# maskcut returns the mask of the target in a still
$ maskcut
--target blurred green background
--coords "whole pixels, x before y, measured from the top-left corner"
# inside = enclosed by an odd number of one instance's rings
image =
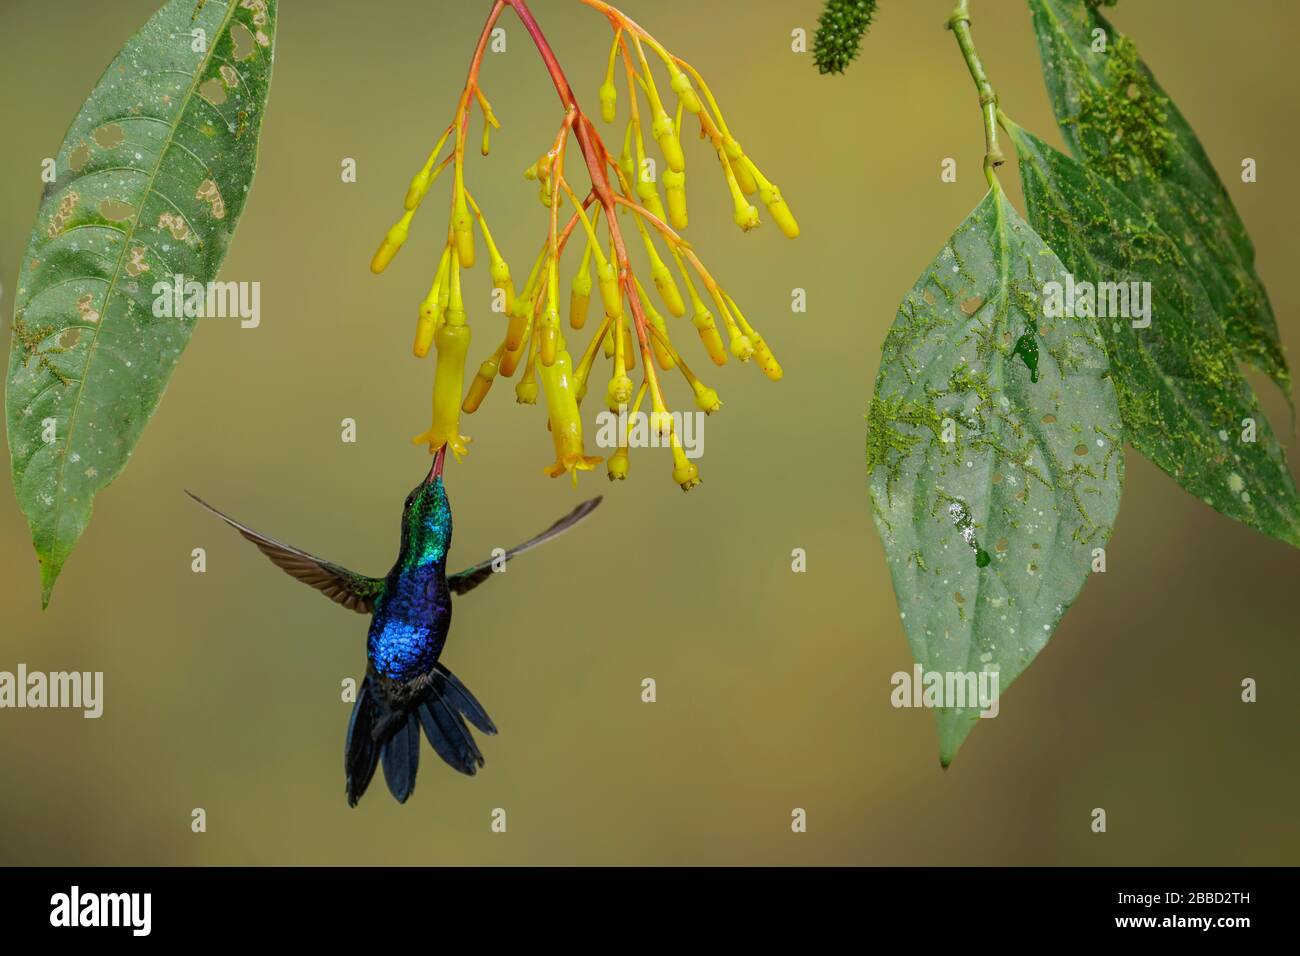
[[[1047,649],[943,773],[931,714],[889,706],[890,674],[911,665],[865,491],[863,417],[896,304],[983,192],[977,99],[944,19],[949,0],[885,0],[863,56],[845,78],[823,78],[790,47],[793,28],[814,30],[819,2],[627,0],[624,10],[704,71],[739,138],[791,201],[805,235],[791,244],[772,227],[740,235],[709,150],[690,141],[692,236],[701,255],[776,349],[787,376],[775,385],[748,366],[711,370],[688,329],[678,343],[727,404],[707,425],[702,487],[683,497],[664,451],[634,453],[630,481],[611,488],[598,470],[577,491],[540,473],[553,457],[542,408],[517,407],[507,382],[464,427],[476,439],[466,463],[449,468],[457,567],[531,534],[594,492],[608,496],[594,520],[460,601],[445,659],[483,701],[500,727],[477,779],[458,777],[426,750],[416,794],[399,808],[378,779],[356,811],[343,797],[341,680],[363,673],[365,623],[293,582],[181,493],[188,487],[262,531],[361,570],[381,574],[393,560],[401,499],[428,466],[409,437],[426,427],[432,364],[410,357],[410,339],[445,225],[441,181],[395,265],[379,280],[366,266],[414,171],[451,113],[487,3],[284,1],[260,173],[222,277],[262,282],[262,327],[203,322],[130,468],[107,493],[43,615],[28,531],[3,468],[0,497],[0,670],[104,670],[105,716],[93,722],[72,711],[0,711],[0,862],[114,864],[1198,864],[1300,863],[1293,683],[1300,669],[1295,593],[1300,554],[1211,512],[1134,454],[1106,573],[1091,580]],[[1300,289],[1288,279],[1300,199],[1289,169],[1300,148],[1300,67],[1289,40],[1300,30],[1300,7],[1288,2],[1122,2],[1115,14],[1198,131],[1252,233],[1286,341],[1300,344]],[[18,265],[39,198],[39,170],[106,64],[157,3],[6,0],[0,8],[0,97],[7,147],[0,151],[0,260],[6,340]],[[503,124],[490,161],[472,160],[469,178],[516,273],[525,272],[544,234],[545,214],[519,173],[549,145],[561,115],[545,74],[517,21],[507,16],[508,52],[488,56],[483,83]],[[1008,114],[1057,144],[1026,8],[1019,0],[977,0],[974,35]],[[594,110],[609,39],[603,19],[573,0],[536,0],[534,8],[587,107]],[[472,273],[473,363],[496,341],[484,269]],[[1256,378],[1274,422],[1289,434],[1285,402]],[[1245,155],[1258,159],[1259,183],[1244,187],[1235,173]],[[1240,680],[1258,679],[1259,703],[1240,703]],[[1109,833],[1089,832],[1092,808],[1107,808]],[[940,183],[942,158],[958,159],[958,183]],[[790,314],[794,287],[808,290],[809,313]],[[340,443],[342,418],[358,420],[359,442]],[[658,703],[640,702],[642,678],[658,680]],[[357,159],[359,182],[340,182],[342,158]],[[207,548],[208,573],[192,574],[190,551]],[[793,807],[808,810],[808,833],[790,832]],[[808,573],[791,573],[791,549],[807,549]],[[494,807],[507,809],[508,833],[489,832]],[[190,832],[193,807],[207,810],[208,833]],[[1020,204],[1011,164],[1001,177]]]

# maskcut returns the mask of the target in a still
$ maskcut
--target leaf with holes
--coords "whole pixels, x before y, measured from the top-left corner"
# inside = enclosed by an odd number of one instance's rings
[[[868,461],[874,517],[885,546],[905,631],[926,683],[940,680],[940,760],[946,767],[989,701],[976,695],[984,673],[995,674],[999,695],[1043,649],[1110,536],[1122,490],[1123,448],[1119,411],[1097,325],[1092,319],[1043,318],[1042,302],[1049,283],[1064,281],[1065,267],[994,186],[926,270],[903,302],[886,342],[869,418]]]
[[[1138,55],[1135,45],[1085,0],[1029,0],[1049,95],[1060,126],[1072,154],[1094,172],[1106,178],[1154,220],[1176,243],[1202,283],[1237,358],[1267,373],[1284,392],[1289,392],[1289,372],[1268,295],[1254,267],[1255,252],[1247,231],[1194,131]]]
[[[23,260],[17,289],[6,397],[7,427],[14,487],[31,529],[40,564],[44,605],[67,557],[88,524],[94,496],[120,473],[161,397],[202,307],[230,294],[215,279],[247,197],[256,163],[258,139],[272,72],[277,0],[171,0],[121,49],[77,115],[56,158],[57,180],[47,186]]]
[[[1070,269],[1075,280],[1096,287],[1092,311],[1102,312],[1101,282],[1118,291],[1149,288],[1149,313],[1135,323],[1126,317],[1101,320],[1128,441],[1192,494],[1224,514],[1281,541],[1300,547],[1300,501],[1281,449],[1233,355],[1224,328],[1196,274],[1173,239],[1113,185],[1014,124],[1006,121],[1018,154],[1030,221]],[[1107,291],[1105,310],[1113,315],[1121,300]]]

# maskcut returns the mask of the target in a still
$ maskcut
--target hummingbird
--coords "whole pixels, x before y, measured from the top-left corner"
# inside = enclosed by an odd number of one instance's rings
[[[266,536],[237,521],[187,491],[197,503],[230,525],[289,575],[313,587],[341,606],[372,617],[368,633],[366,675],[354,704],[345,737],[346,796],[350,806],[356,807],[381,763],[389,792],[401,804],[413,793],[419,760],[421,728],[436,754],[456,771],[473,776],[485,761],[465,721],[489,736],[498,730],[479,701],[440,660],[450,626],[453,594],[465,594],[486,580],[507,561],[550,540],[589,517],[603,497],[587,500],[534,538],[463,571],[447,576],[446,565],[452,534],[452,514],[442,475],[446,446],[437,451],[428,476],[407,495],[402,514],[400,548],[393,567],[384,578],[363,575]]]

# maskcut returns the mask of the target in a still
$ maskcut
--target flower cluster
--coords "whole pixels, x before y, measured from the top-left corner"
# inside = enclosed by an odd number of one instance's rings
[[[416,357],[436,351],[432,426],[414,440],[435,452],[445,444],[459,461],[470,439],[460,434],[461,415],[476,412],[497,379],[521,373],[515,389],[517,402],[533,405],[543,392],[557,460],[546,472],[556,477],[594,468],[603,459],[585,454],[580,409],[600,357],[609,364],[602,398],[611,411],[641,411],[648,398],[651,427],[673,453],[673,479],[686,491],[700,482],[699,473],[674,432],[661,373],[677,370],[699,410],[710,414],[722,407],[717,394],[696,375],[678,353],[668,322],[655,301],[673,318],[689,318],[713,364],[752,360],[771,380],[783,375],[772,350],[680,235],[688,220],[683,134],[694,125],[715,150],[737,224],[746,231],[759,225],[756,196],[785,236],[796,238],[800,230],[778,187],[767,179],[733,136],[709,87],[693,66],[675,56],[632,20],[602,0],[579,0],[606,16],[614,33],[605,80],[599,91],[601,116],[609,124],[618,120],[619,85],[626,85],[628,114],[619,155],[614,156],[584,113],[525,0],[496,0],[483,30],[455,114],[407,191],[404,214],[386,235],[370,266],[376,274],[385,270],[407,238],[412,219],[438,177],[451,169],[450,216],[443,250],[430,290],[419,309],[414,348]],[[548,222],[545,238],[522,287],[493,240],[483,209],[464,184],[469,121],[477,106],[483,121],[482,154],[488,155],[491,132],[500,126],[478,79],[491,33],[507,7],[514,10],[539,51],[560,97],[565,114],[552,144],[524,174],[537,185]],[[464,389],[470,339],[461,274],[478,261],[478,235],[485,247],[495,306],[507,318],[501,339]],[[561,260],[572,238],[584,245],[568,296],[568,330],[561,323]],[[644,252],[652,294],[631,266],[625,231],[629,222]],[[627,478],[629,463],[626,433],[606,465],[610,480]],[[570,350],[569,338],[586,329],[595,289],[602,313],[582,351]],[[591,186],[585,193],[576,192],[568,170],[576,150]],[[661,90],[670,91],[676,105],[671,115]],[[640,352],[641,382],[632,381]]]

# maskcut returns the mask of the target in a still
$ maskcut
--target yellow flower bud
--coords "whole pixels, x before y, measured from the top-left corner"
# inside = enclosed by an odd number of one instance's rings
[[[525,379],[521,379],[516,386],[516,401],[520,404],[536,404],[539,392],[539,388],[536,382]]]
[[[404,208],[411,212],[417,209],[423,197],[427,192],[434,174],[430,168],[426,167],[420,170],[413,178],[409,186],[404,202]]]
[[[617,116],[617,103],[618,97],[617,88],[612,79],[608,79],[599,89],[599,97],[602,119],[607,123],[615,123]]]
[[[380,274],[387,268],[408,237],[410,223],[415,212],[411,210],[406,212],[396,224],[391,227],[372,259],[370,268],[373,274]]]
[[[498,353],[483,362],[471,385],[468,393],[462,405],[462,413],[471,414],[477,411],[490,389],[498,373],[500,353],[500,349]]]
[[[589,264],[589,259],[584,259],[582,266],[574,278],[571,286],[570,317],[570,325],[575,331],[583,328],[586,322],[590,302],[592,287],[592,281]]]
[[[757,209],[754,205],[742,201],[736,201],[733,218],[736,224],[744,230],[749,231],[759,226],[760,222]]]
[[[716,365],[721,366],[727,364],[727,354],[713,316],[706,308],[698,308],[693,317],[692,321],[710,358]]]
[[[711,414],[719,410],[722,404],[715,389],[707,387],[697,380],[692,385],[695,395],[696,404],[699,409],[707,414]]]
[[[630,465],[627,446],[622,444],[608,460],[607,465],[607,473],[610,481],[619,481],[627,479]]]
[[[744,334],[738,334],[731,337],[730,347],[732,354],[742,362],[748,362],[754,353],[754,348],[752,343],[748,336]]]
[[[599,283],[599,288],[606,314],[616,319],[622,315],[622,296],[615,265],[607,260],[598,265],[597,271]]]
[[[748,157],[742,157],[740,165],[751,177],[756,182],[761,201],[765,204],[777,225],[787,237],[793,239],[799,236],[800,230],[797,222],[777,186],[767,180]]]
[[[673,120],[664,111],[660,110],[655,117],[652,124],[652,134],[659,145],[669,169],[676,172],[683,172],[685,168],[685,161],[683,151],[677,136]]]
[[[663,180],[666,192],[668,220],[674,229],[682,230],[688,227],[689,221],[685,188],[685,173],[668,170],[663,174]]]
[[[757,191],[758,187],[750,171],[743,161],[745,154],[740,144],[731,135],[724,138],[724,150],[727,157],[730,161],[741,189],[747,195],[751,195]]]
[[[426,313],[423,307],[417,323],[416,334],[412,353],[418,358],[426,357],[432,344],[437,327],[436,313]]]
[[[548,306],[542,314],[539,329],[539,359],[542,366],[548,368],[554,365],[558,358],[560,336],[558,311],[552,306]]]
[[[783,376],[783,371],[770,349],[760,335],[756,331],[752,336],[754,354],[763,373],[772,381],[779,381]]]
[[[701,480],[697,466],[686,457],[678,440],[674,437],[672,445],[672,450],[674,462],[674,467],[672,475],[674,481],[682,487],[683,491],[687,492],[701,483]]]
[[[473,221],[466,202],[464,191],[460,190],[457,199],[452,224],[457,253],[462,267],[471,269],[475,260],[475,248],[472,223]]]
[[[670,87],[677,96],[685,109],[692,114],[699,114],[702,109],[702,105],[688,75],[681,70],[673,61],[667,59],[666,64],[671,75]]]
[[[652,280],[670,313],[676,317],[684,316],[686,312],[684,300],[668,268],[657,256],[652,264]]]
[[[625,374],[620,373],[612,377],[607,388],[607,407],[612,411],[617,412],[619,408],[626,405],[631,401],[633,393],[633,384],[630,378]]]

